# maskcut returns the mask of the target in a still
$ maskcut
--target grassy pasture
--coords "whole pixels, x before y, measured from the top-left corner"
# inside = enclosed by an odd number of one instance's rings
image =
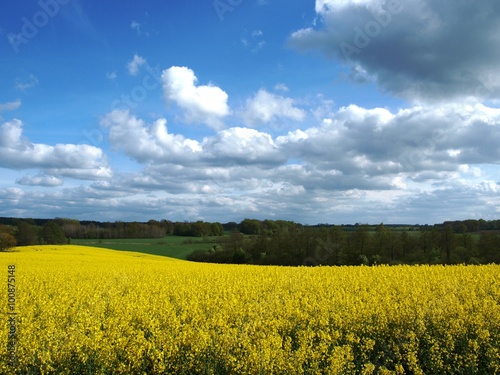
[[[117,250],[139,252],[148,254],[165,256],[180,259],[184,259],[195,250],[208,250],[213,244],[211,241],[216,239],[214,237],[207,241],[199,237],[167,236],[166,237],[153,239],[149,238],[145,239],[73,239],[71,244],[86,246],[105,248]]]

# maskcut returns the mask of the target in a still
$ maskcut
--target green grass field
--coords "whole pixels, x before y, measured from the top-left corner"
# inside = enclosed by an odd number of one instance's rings
[[[149,254],[166,256],[179,259],[184,259],[195,250],[209,250],[214,243],[204,241],[204,239],[199,237],[166,236],[166,237],[153,239],[72,239],[71,243],[78,245],[106,248],[117,250],[140,252]],[[215,238],[210,238],[210,241],[215,240]]]

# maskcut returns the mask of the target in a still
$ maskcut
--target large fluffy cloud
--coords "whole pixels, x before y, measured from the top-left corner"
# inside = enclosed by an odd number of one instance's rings
[[[167,101],[176,103],[184,112],[184,120],[188,123],[198,123],[205,124],[214,128],[220,128],[223,124],[222,119],[229,114],[230,111],[227,103],[228,97],[227,93],[218,87],[211,85],[202,85],[196,86],[197,78],[192,70],[186,67],[174,66],[163,71],[162,76],[164,92]]]
[[[206,155],[204,156],[208,162],[213,160],[219,164],[266,164],[279,164],[286,161],[286,156],[281,155],[277,146],[269,134],[246,128],[238,128],[232,128],[218,132],[214,137],[209,137],[205,138],[203,144]]]
[[[393,113],[384,108],[366,109],[353,105],[342,108],[331,117],[324,120],[322,126],[291,132],[286,136],[278,137],[277,142],[282,150],[290,157],[299,158],[317,166],[322,166],[340,171],[344,174],[360,174],[367,177],[401,173],[414,177],[422,173],[458,171],[460,165],[473,164],[500,164],[500,151],[497,146],[500,142],[500,109],[490,108],[480,104],[469,105],[446,104],[432,107],[414,107]]]
[[[308,223],[323,222],[390,222],[429,223],[458,218],[494,218],[499,213],[490,208],[500,205],[500,187],[497,174],[500,161],[500,110],[479,104],[463,105],[442,104],[433,106],[416,106],[396,111],[380,108],[369,109],[353,105],[337,109],[316,126],[290,132],[276,138],[255,129],[237,127],[221,130],[198,141],[170,133],[164,118],[149,123],[125,111],[112,111],[102,119],[102,124],[108,131],[111,144],[144,166],[141,170],[116,174],[113,179],[98,180],[86,186],[57,189],[61,181],[40,165],[52,166],[46,152],[38,153],[40,159],[23,165],[43,169],[45,173],[18,178],[19,185],[53,186],[51,191],[34,191],[15,188],[0,188],[0,200],[7,211],[20,216],[38,209],[48,216],[69,216],[89,219],[97,211],[106,212],[109,219],[147,220],[151,218],[194,219],[230,221],[249,217],[290,219]],[[22,153],[35,146],[22,138],[22,127],[18,121],[1,127],[0,148],[5,155],[6,144],[16,145],[15,150]]]
[[[304,119],[306,114],[305,111],[299,108],[294,105],[294,100],[290,98],[286,98],[269,92],[261,88],[255,95],[254,97],[247,99],[246,106],[243,116],[247,125],[256,125],[273,121],[277,119],[282,119],[300,121]]]
[[[341,108],[330,117],[324,119],[320,125],[303,130],[296,130],[274,139],[268,134],[254,129],[237,127],[219,131],[214,135],[198,141],[168,132],[165,119],[159,119],[149,125],[143,120],[137,118],[126,111],[116,110],[103,117],[102,124],[109,129],[109,138],[112,144],[140,162],[171,163],[185,166],[195,164],[218,164],[222,162],[242,165],[268,162],[280,165],[291,159],[299,160],[317,166],[322,166],[349,174],[360,172],[371,176],[379,174],[404,172],[411,173],[455,170],[462,164],[500,164],[500,110],[480,104],[465,105],[453,104],[444,104],[435,106],[417,106],[392,112],[383,108],[368,109],[353,105]]]
[[[168,132],[166,119],[158,119],[153,124],[149,125],[144,121],[130,114],[128,110],[115,110],[105,115],[100,124],[109,130],[109,140],[115,148],[123,150],[127,154],[141,163],[155,162],[166,163],[170,162],[177,163],[193,160],[201,150],[200,144],[196,141],[184,138],[182,135],[173,135]]]
[[[316,0],[316,11],[322,21],[318,27],[301,29],[291,34],[290,43],[300,50],[319,49],[331,58],[342,61],[355,69],[361,69],[374,76],[383,89],[411,100],[422,101],[463,97],[486,98],[500,98],[500,74],[498,70],[500,59],[500,3],[495,0],[486,0],[479,3],[472,0],[463,1],[447,0],[440,1],[426,0],[421,1],[401,0]]]
[[[50,175],[71,177],[85,179],[94,179],[110,177],[112,173],[107,163],[105,156],[100,148],[83,144],[79,145],[71,144],[58,144],[54,146],[50,145],[33,143],[23,137],[23,126],[22,121],[16,119],[3,123],[0,127],[0,167],[12,169],[41,169],[45,171]]]
[[[169,133],[166,119],[161,118],[150,124],[134,116],[125,110],[114,110],[102,119],[101,124],[109,130],[109,139],[114,147],[123,151],[140,163],[169,164],[175,164],[185,166],[241,164],[274,164],[283,162],[284,160],[270,135],[253,129],[235,127],[218,131],[214,136],[206,137],[200,141],[186,138],[181,135]]]
[[[302,130],[295,130],[274,139],[271,135],[253,129],[236,127],[219,131],[214,135],[198,141],[169,133],[164,119],[148,124],[125,111],[114,111],[103,118],[103,125],[109,128],[110,139],[115,148],[120,149],[147,167],[141,175],[127,181],[135,186],[153,190],[163,188],[172,192],[188,191],[201,193],[233,190],[247,191],[253,185],[260,189],[268,182],[273,185],[287,186],[288,191],[315,193],[322,191],[347,191],[353,189],[369,191],[409,191],[415,187],[426,189],[432,184],[446,184],[452,179],[478,181],[483,178],[483,166],[500,164],[500,110],[479,104],[461,106],[445,104],[431,107],[417,106],[392,112],[382,108],[368,109],[353,105],[341,108],[317,126]]]

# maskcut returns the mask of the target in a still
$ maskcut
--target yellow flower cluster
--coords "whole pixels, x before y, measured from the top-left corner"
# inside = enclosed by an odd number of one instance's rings
[[[15,349],[16,363],[12,366],[6,345],[0,345],[0,374],[69,374],[465,374],[500,374],[500,266],[404,266],[300,268],[201,264],[142,254],[75,246],[32,246],[0,254],[0,269],[4,271],[6,284],[8,265],[16,265],[17,344]],[[8,342],[7,292],[0,303],[4,318],[0,335],[0,342]]]

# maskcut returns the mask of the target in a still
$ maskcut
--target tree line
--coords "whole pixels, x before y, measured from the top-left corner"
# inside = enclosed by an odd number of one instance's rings
[[[365,265],[388,264],[473,264],[500,263],[500,233],[494,230],[475,232],[467,232],[460,228],[441,224],[432,226],[414,227],[403,230],[397,227],[358,225],[347,228],[340,226],[314,226],[287,225],[270,230],[262,221],[260,226],[255,221],[247,222],[248,226],[241,226],[240,231],[234,233],[206,251],[197,251],[189,256],[188,260],[204,262],[294,266],[305,265]],[[251,234],[246,236],[242,233]]]
[[[211,223],[201,221],[191,222],[174,222],[166,220],[157,221],[153,220],[146,222],[124,222],[120,221],[112,222],[82,221],[61,218],[51,219],[34,219],[0,218],[0,251],[15,246],[24,246],[42,244],[65,244],[71,242],[71,239],[106,239],[161,238],[170,235],[200,237],[223,236],[225,228],[220,222]],[[236,223],[228,223],[228,228],[235,228]]]
[[[169,235],[203,237],[213,237],[209,250],[192,253],[189,259],[195,261],[225,263],[240,263],[270,265],[340,265],[410,264],[500,263],[500,220],[487,221],[478,220],[450,221],[433,225],[368,225],[364,224],[344,225],[319,224],[314,226],[307,226],[290,221],[245,219],[239,223],[233,222],[222,224],[218,222],[173,222],[168,220],[141,222],[112,222],[82,221],[61,218],[51,219],[34,219],[0,218],[0,251],[15,246],[43,244],[65,244],[74,239],[162,238]]]

